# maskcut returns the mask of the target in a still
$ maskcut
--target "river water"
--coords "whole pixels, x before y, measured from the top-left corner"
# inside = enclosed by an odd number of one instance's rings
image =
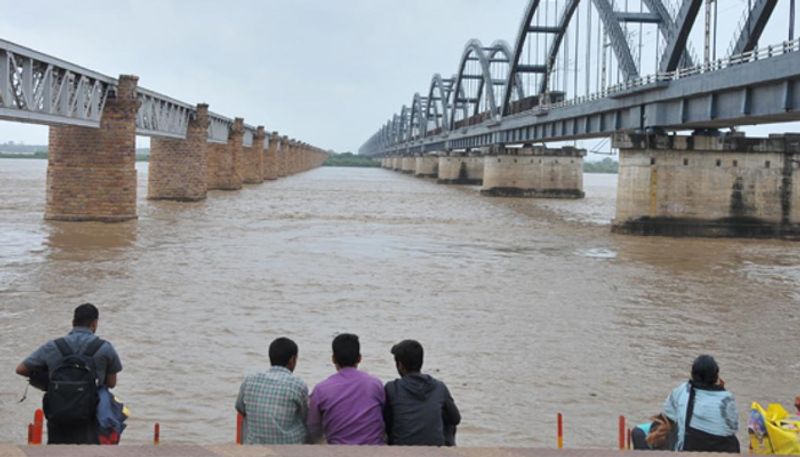
[[[115,344],[125,364],[116,391],[133,413],[123,440],[128,443],[148,442],[154,421],[161,424],[163,442],[225,443],[234,440],[234,401],[242,375],[267,366],[266,348],[271,338],[287,334],[301,346],[297,372],[311,387],[331,373],[330,341],[337,332],[355,332],[362,338],[363,368],[387,381],[395,376],[389,347],[403,338],[418,338],[426,348],[426,370],[447,382],[465,418],[459,432],[460,445],[555,446],[555,413],[565,413],[566,447],[614,447],[618,414],[639,422],[656,413],[669,390],[687,378],[693,357],[705,351],[718,357],[728,388],[736,394],[743,423],[750,401],[791,403],[800,390],[796,377],[800,369],[800,244],[771,241],[645,238],[609,234],[609,223],[614,213],[616,176],[586,175],[587,199],[576,201],[481,198],[475,187],[449,187],[379,169],[325,168],[231,193],[211,192],[207,201],[193,204],[146,201],[146,164],[139,164],[139,221],[114,225],[43,222],[46,161],[0,159],[0,442],[23,443],[38,394],[18,404],[26,383],[13,373],[14,366],[39,344],[68,331],[72,309],[83,301],[95,302],[101,311],[99,334]]]

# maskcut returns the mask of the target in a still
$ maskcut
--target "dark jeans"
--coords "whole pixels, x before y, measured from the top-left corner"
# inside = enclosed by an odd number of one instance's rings
[[[47,444],[99,444],[96,421],[92,421],[87,423],[60,423],[52,421],[47,421],[47,427],[48,437]]]

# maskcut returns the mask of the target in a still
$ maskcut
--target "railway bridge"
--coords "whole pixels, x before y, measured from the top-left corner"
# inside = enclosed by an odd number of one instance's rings
[[[158,200],[195,201],[205,199],[209,190],[238,190],[245,184],[255,184],[301,172],[321,165],[328,155],[322,149],[275,132],[267,133],[264,127],[247,124],[242,118],[230,118],[210,111],[207,104],[189,104],[138,86],[138,77],[129,75],[112,78],[99,73],[4,40],[0,40],[0,120],[49,125],[46,220],[119,222],[137,218],[137,184],[135,138],[139,135],[152,138],[148,177],[148,198]]]
[[[360,154],[382,158],[383,167],[438,179],[439,183],[480,184],[484,195],[561,198],[583,198],[582,165],[585,150],[557,144],[587,139],[609,139],[620,153],[618,196],[613,230],[625,233],[704,236],[735,236],[800,238],[800,135],[786,134],[750,139],[738,131],[741,126],[800,121],[800,40],[795,39],[795,0],[751,0],[739,2],[707,0],[528,0],[513,47],[501,40],[488,45],[469,39],[452,78],[434,74],[426,92],[417,93],[359,149]]]

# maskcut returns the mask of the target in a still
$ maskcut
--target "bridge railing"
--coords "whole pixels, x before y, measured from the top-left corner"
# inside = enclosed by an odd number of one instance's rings
[[[632,80],[612,86],[604,90],[585,96],[577,97],[554,103],[544,103],[538,106],[537,109],[549,109],[575,105],[608,97],[660,83],[664,83],[718,70],[729,68],[734,66],[800,51],[800,38],[790,41],[786,41],[777,45],[772,45],[741,54],[690,67],[680,68],[672,72],[660,73]]]

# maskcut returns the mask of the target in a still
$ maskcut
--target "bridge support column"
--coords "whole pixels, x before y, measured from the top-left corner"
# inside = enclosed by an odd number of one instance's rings
[[[736,134],[723,136],[616,135],[613,146],[620,148],[620,167],[616,215],[612,226],[614,232],[645,235],[728,237],[786,238],[800,239],[800,135],[772,135],[768,138],[748,138]]]
[[[439,157],[433,154],[423,154],[417,156],[415,159],[415,169],[414,173],[416,177],[435,178],[438,176],[438,167]]]
[[[439,157],[438,166],[438,177],[437,182],[441,184],[474,185],[481,185],[483,181],[484,164],[482,155],[472,152],[451,152]]]
[[[403,156],[401,160],[401,172],[405,174],[412,174],[415,172],[416,164],[416,160],[415,156]]]
[[[287,164],[288,162],[289,144],[289,140],[287,136],[282,136],[280,144],[278,149],[277,162],[277,170],[279,178],[287,176],[288,172]]]
[[[198,201],[206,198],[207,192],[207,164],[208,108],[207,104],[199,104],[196,108],[196,118],[190,119],[185,139],[157,138],[151,138],[150,155],[148,165],[148,199],[155,200]]]
[[[137,173],[135,167],[135,152],[136,118],[139,106],[136,93],[138,78],[134,76],[122,75],[115,96],[110,96],[105,104],[100,123],[100,128],[69,126],[51,126],[49,132],[49,157],[47,175],[47,192],[45,220],[118,222],[137,218],[136,204],[137,188]]]
[[[240,118],[236,118],[233,125],[230,129],[228,143],[224,144],[209,144],[207,148],[208,152],[208,189],[225,190],[238,190],[242,188],[243,179],[239,173],[242,149],[244,130],[244,121]]]
[[[269,139],[269,145],[265,152],[264,161],[264,180],[276,180],[278,177],[278,150],[280,142],[280,138],[278,132],[272,132]]]
[[[402,157],[398,156],[393,156],[391,159],[391,169],[394,171],[401,171],[402,169]]]
[[[259,126],[253,139],[252,147],[243,147],[242,162],[242,178],[244,184],[259,184],[263,182],[263,156],[265,137],[264,126]]]
[[[504,148],[497,154],[490,154],[485,157],[483,186],[481,191],[482,195],[501,197],[569,198],[583,198],[583,158],[586,151],[570,147],[559,149],[550,149],[538,146],[516,149]]]

